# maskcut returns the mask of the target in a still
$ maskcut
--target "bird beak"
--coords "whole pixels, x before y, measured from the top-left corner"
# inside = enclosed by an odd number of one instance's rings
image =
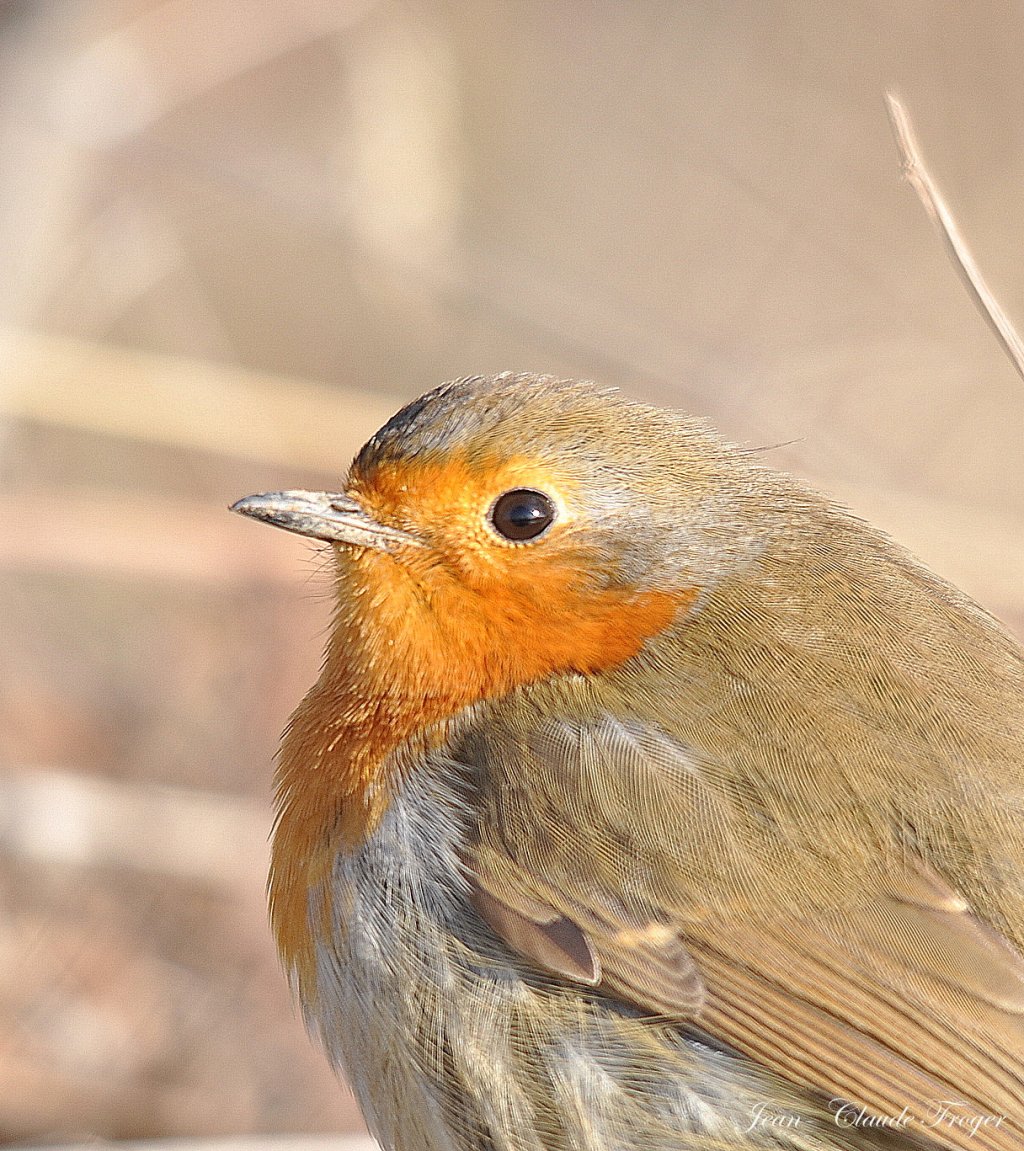
[[[307,537],[332,543],[389,552],[412,546],[422,546],[420,541],[410,534],[380,523],[371,517],[355,500],[344,494],[294,490],[248,496],[236,502],[229,510]]]

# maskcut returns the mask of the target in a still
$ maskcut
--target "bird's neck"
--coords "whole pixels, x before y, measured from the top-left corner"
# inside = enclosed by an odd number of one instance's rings
[[[472,704],[564,672],[592,673],[627,660],[696,598],[697,590],[634,593],[618,588],[593,590],[584,600],[558,585],[538,604],[533,586],[482,595],[437,569],[412,576],[391,558],[371,551],[339,556],[338,610],[320,679],[295,713],[282,744],[277,777],[277,817],[269,888],[272,922],[284,963],[299,983],[304,1003],[315,996],[315,940],[329,937],[336,914],[331,904],[330,873],[338,853],[355,850],[373,834],[395,793],[399,747],[420,754],[444,739],[448,721]]]
[[[358,627],[341,625],[334,629],[321,678],[296,709],[282,742],[276,779],[277,818],[273,838],[269,893],[272,924],[283,963],[297,984],[303,1003],[311,1003],[315,994],[315,942],[329,935],[333,916],[329,875],[338,852],[354,850],[372,834],[387,808],[395,785],[383,768],[395,749],[416,738],[425,749],[442,738],[443,722],[463,707],[462,700],[441,694],[412,694],[403,682],[403,659],[396,653],[392,675],[385,684],[380,661],[366,658],[365,639]]]

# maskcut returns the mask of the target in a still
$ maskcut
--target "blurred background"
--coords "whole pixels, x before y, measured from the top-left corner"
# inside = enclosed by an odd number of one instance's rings
[[[588,376],[711,417],[733,440],[772,448],[769,461],[803,474],[881,524],[1024,635],[1024,387],[969,301],[912,191],[902,182],[882,99],[887,86],[903,93],[928,160],[997,296],[1024,326],[1024,7],[996,0],[856,0],[841,4],[585,0],[9,0],[0,4],[0,593],[0,1142],[359,1130],[357,1111],[303,1035],[273,951],[263,905],[272,756],[286,716],[316,675],[328,604],[319,555],[302,541],[226,514],[225,505],[252,491],[337,484],[357,446],[401,403],[445,378],[515,368]]]

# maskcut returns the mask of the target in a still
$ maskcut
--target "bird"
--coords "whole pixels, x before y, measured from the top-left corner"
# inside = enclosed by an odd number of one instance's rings
[[[1001,623],[875,528],[688,414],[647,405],[595,384],[523,372],[450,381],[402,408],[358,453],[339,492],[284,491],[245,497],[232,510],[322,543],[329,554],[334,608],[320,677],[292,716],[279,752],[269,898],[273,934],[308,1027],[353,1088],[369,1128],[388,1151],[505,1151],[1022,1149],[1024,1141],[1024,651]]]

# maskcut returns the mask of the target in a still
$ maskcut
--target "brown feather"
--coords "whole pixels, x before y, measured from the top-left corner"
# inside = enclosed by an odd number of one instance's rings
[[[951,1147],[1009,1150],[1021,1146],[1024,1099],[1024,960],[1016,948],[972,910],[966,898],[902,842],[894,822],[889,847],[847,854],[846,870],[805,871],[769,837],[742,842],[729,879],[710,875],[703,898],[687,898],[695,883],[691,839],[723,867],[730,855],[710,837],[728,830],[727,817],[698,755],[651,729],[589,712],[582,690],[564,701],[574,719],[538,720],[545,712],[531,705],[492,716],[487,741],[469,735],[466,748],[478,769],[483,813],[472,871],[492,900],[510,905],[528,897],[534,919],[574,922],[601,970],[603,990],[652,1013],[676,1018],[830,1100],[847,1101],[875,1118],[907,1116],[915,1135]],[[758,890],[738,881],[753,865],[742,853],[757,849],[781,883]],[[490,921],[509,947],[544,969],[543,959]],[[641,796],[659,812],[656,826],[627,794]],[[940,1099],[963,1104],[938,1117]]]

